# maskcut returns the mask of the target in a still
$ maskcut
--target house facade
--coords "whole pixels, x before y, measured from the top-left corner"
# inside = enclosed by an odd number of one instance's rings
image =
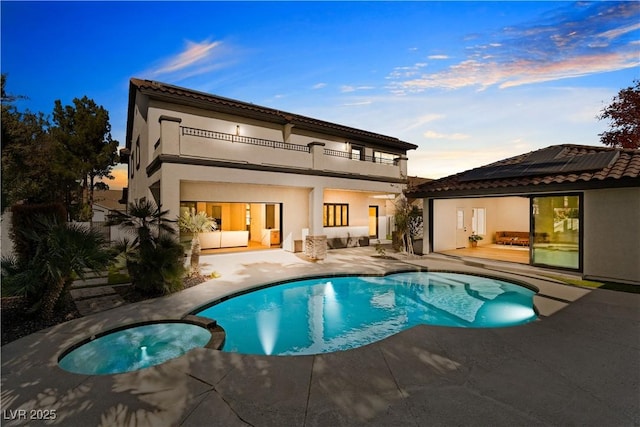
[[[395,138],[239,101],[148,80],[131,79],[130,86],[126,143],[121,159],[128,162],[129,180],[127,195],[129,203],[146,197],[170,211],[169,217],[176,217],[184,210],[204,211],[218,222],[218,233],[204,237],[203,249],[227,247],[280,247],[290,251],[301,251],[304,242],[315,238],[334,246],[364,245],[369,238],[385,238],[393,215],[393,199],[403,191],[406,182],[407,152],[417,146]]]
[[[423,199],[424,213],[424,253],[449,251],[468,246],[470,234],[477,234],[484,238],[477,244],[495,248],[527,250],[530,265],[580,272],[585,277],[640,285],[640,150],[574,145],[567,144],[553,146],[499,161],[488,165],[419,185],[410,192],[408,196]]]

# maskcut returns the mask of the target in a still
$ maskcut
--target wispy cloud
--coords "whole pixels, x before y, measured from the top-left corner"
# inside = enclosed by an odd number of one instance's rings
[[[357,91],[366,90],[371,90],[376,88],[372,86],[359,86],[343,85],[340,90],[344,93],[348,93]]]
[[[369,100],[364,100],[366,101],[362,101],[346,103],[342,104],[344,106],[359,106],[368,105],[372,104],[373,101]]]
[[[444,55],[440,54],[441,55],[432,55],[428,56],[428,59],[433,60],[444,60],[449,59],[449,57],[448,55]]]
[[[312,86],[312,89],[317,90],[317,89],[321,89],[327,86],[327,83],[321,82]]]
[[[472,86],[482,90],[492,86],[503,88],[563,79],[636,67],[640,65],[640,53],[637,42],[640,31],[640,2],[596,2],[562,7],[534,22],[525,23],[521,26],[504,28],[496,34],[470,37],[466,40],[475,43],[466,47],[466,58],[444,69],[428,73],[421,73],[422,64],[405,67],[396,67],[387,77],[392,82],[388,87],[395,93],[419,92],[432,88],[454,89]]]
[[[453,140],[459,141],[460,140],[464,140],[470,138],[470,136],[466,134],[460,133],[445,134],[436,132],[431,130],[424,132],[423,136],[428,139]]]
[[[175,55],[165,59],[157,66],[148,71],[151,76],[169,75],[180,75],[177,79],[189,77],[206,73],[221,67],[222,63],[216,61],[219,52],[223,42],[206,40],[201,42],[186,41],[185,46],[183,51]]]
[[[418,128],[428,123],[446,118],[444,114],[436,113],[429,114],[423,115],[415,118],[415,121],[408,126],[404,128],[404,131],[408,131],[413,129]]]

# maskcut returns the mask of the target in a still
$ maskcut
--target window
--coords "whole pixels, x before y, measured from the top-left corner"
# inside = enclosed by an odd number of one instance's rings
[[[324,204],[323,221],[323,227],[332,227],[347,226],[349,225],[348,218],[348,204]]]
[[[482,235],[486,234],[486,208],[472,208],[472,230],[475,234]]]
[[[374,162],[379,163],[392,165],[395,164],[396,160],[399,156],[394,154],[384,152],[376,151],[374,153]]]
[[[364,147],[358,146],[352,146],[351,149],[351,159],[356,160],[363,160],[364,158]]]

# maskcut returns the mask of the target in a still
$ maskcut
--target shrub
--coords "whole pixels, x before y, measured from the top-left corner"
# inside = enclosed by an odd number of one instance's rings
[[[27,233],[31,230],[43,233],[47,229],[40,229],[43,225],[43,218],[46,218],[57,223],[64,223],[67,219],[67,213],[63,205],[59,203],[48,203],[44,204],[20,204],[12,206],[11,211],[11,230],[10,235],[14,245],[14,251],[18,260],[25,261],[33,257],[35,252],[34,241],[28,237]]]
[[[163,211],[149,200],[129,204],[128,214],[118,213],[109,218],[109,223],[119,225],[124,228],[136,232],[136,239],[132,242],[125,240],[119,242],[116,247],[125,259],[127,269],[133,286],[142,293],[149,296],[165,295],[182,289],[182,278],[185,272],[183,260],[184,251],[182,245],[174,238],[175,230],[168,224],[174,222],[165,218],[169,211]]]
[[[38,312],[45,318],[51,317],[57,304],[68,292],[74,278],[84,278],[87,272],[103,270],[109,263],[111,258],[104,237],[99,233],[76,224],[61,223],[56,219],[39,216],[33,221],[33,228],[21,230],[21,238],[33,252],[31,257],[24,259],[17,257],[2,259],[2,269],[3,289],[10,294],[25,297],[31,305],[30,312]]]

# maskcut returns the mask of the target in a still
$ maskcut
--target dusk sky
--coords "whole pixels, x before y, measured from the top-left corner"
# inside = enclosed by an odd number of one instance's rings
[[[110,111],[113,137],[124,147],[129,79],[134,77],[159,81],[393,136],[420,146],[409,154],[409,175],[437,178],[547,146],[565,143],[601,146],[598,135],[608,128],[608,123],[595,118],[618,92],[640,78],[640,2],[156,2],[1,2],[1,70],[8,75],[7,92],[29,97],[16,103],[19,109],[51,113],[57,98],[66,105],[85,94]],[[122,183],[110,182],[112,189],[120,188]]]

